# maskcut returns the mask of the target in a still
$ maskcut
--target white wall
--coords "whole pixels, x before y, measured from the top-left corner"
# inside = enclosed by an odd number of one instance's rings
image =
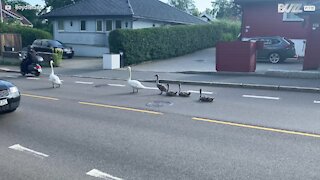
[[[137,20],[138,21],[133,21],[133,29],[137,29],[148,28],[152,28],[154,24],[156,26],[154,27],[159,27],[164,25],[165,24],[154,21],[151,21]]]
[[[296,52],[299,57],[303,57],[305,56],[306,40],[304,39],[289,39],[292,40],[295,44],[295,46]]]
[[[58,20],[53,21],[54,31],[53,36],[54,34],[54,39],[58,40],[69,45],[73,47],[75,51],[75,56],[85,56],[102,57],[102,54],[109,53],[108,36],[109,32],[106,31],[106,19],[102,18],[101,19],[89,18],[84,19],[78,18],[65,18],[63,20],[64,26],[64,30],[58,30]],[[150,28],[155,27],[159,27],[167,24],[154,21],[141,20],[133,21],[130,19],[113,19],[113,30],[116,26],[116,20],[122,20],[122,29],[133,29]],[[102,20],[102,26],[103,32],[96,32],[96,20]],[[81,20],[86,20],[86,31],[80,31],[81,24]],[[125,27],[127,23],[128,27]]]

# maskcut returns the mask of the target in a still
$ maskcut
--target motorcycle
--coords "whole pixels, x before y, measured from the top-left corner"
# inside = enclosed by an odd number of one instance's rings
[[[36,76],[40,76],[40,75],[42,72],[42,68],[40,64],[39,63],[44,61],[42,57],[37,55],[36,58],[36,60],[38,63],[32,63],[26,68],[22,67],[25,66],[24,63],[26,60],[27,62],[27,56],[26,54],[22,55],[21,51],[19,54],[19,58],[21,61],[20,68],[20,72],[22,76],[25,76],[27,74],[32,74]]]

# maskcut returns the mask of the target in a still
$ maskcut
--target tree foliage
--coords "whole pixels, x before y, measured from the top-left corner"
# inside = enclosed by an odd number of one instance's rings
[[[200,12],[199,11],[196,7],[194,1],[195,0],[169,0],[169,3],[170,5],[175,7],[181,10],[191,14],[195,16],[199,16]]]
[[[235,4],[233,0],[214,0],[212,3],[212,8],[213,8],[210,14],[214,15],[219,19],[240,19],[241,15],[241,10],[239,6],[240,5]]]
[[[67,5],[75,3],[81,0],[44,0],[45,4],[45,6],[43,10],[40,12],[45,12],[49,7],[51,10],[54,9],[66,6]]]

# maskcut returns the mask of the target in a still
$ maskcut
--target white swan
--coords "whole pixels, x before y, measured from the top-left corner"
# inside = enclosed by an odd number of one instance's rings
[[[52,83],[53,88],[55,88],[55,85],[58,85],[59,88],[62,83],[60,79],[57,75],[54,74],[53,63],[52,59],[50,62],[51,69],[51,73],[49,77],[49,81],[53,82]]]
[[[131,71],[131,67],[130,66],[128,67],[129,73],[129,77],[127,81],[130,86],[132,87],[133,91],[133,93],[135,93],[135,89],[138,94],[138,90],[141,89],[145,89],[146,87],[141,84],[142,83],[137,80],[132,80],[131,77],[131,73],[132,75]]]

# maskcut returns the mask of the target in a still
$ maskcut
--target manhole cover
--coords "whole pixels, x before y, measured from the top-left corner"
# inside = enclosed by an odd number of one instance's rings
[[[167,101],[152,101],[154,102],[150,102],[146,104],[146,106],[151,107],[157,107],[172,106],[173,104],[174,103]]]

